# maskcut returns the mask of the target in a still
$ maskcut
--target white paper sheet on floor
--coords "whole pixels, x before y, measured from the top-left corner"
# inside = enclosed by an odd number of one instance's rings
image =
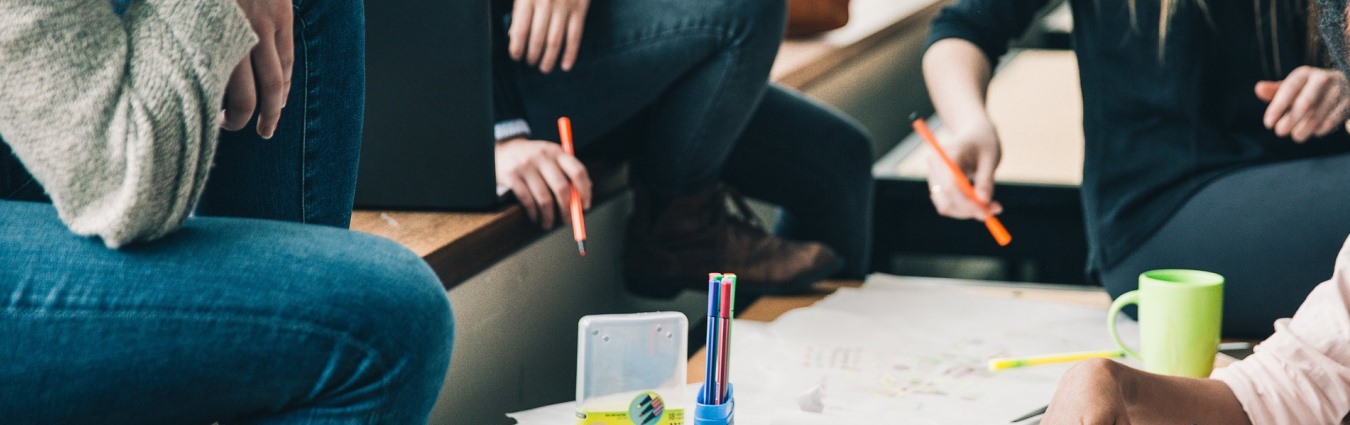
[[[1114,348],[1105,329],[1105,309],[1053,302],[974,295],[953,281],[873,275],[861,289],[842,289],[810,307],[790,311],[772,323],[738,322],[734,325],[731,376],[736,388],[736,422],[740,425],[905,424],[1004,424],[1049,402],[1058,381],[1069,365],[1054,365],[989,372],[985,367],[988,359]],[[575,422],[571,402],[512,414],[520,425],[570,424]],[[1137,344],[1137,324],[1126,319],[1118,324],[1127,343]]]

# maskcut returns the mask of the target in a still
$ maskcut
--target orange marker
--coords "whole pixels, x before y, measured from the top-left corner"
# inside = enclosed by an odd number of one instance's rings
[[[572,224],[574,236],[580,255],[585,257],[586,253],[585,243],[586,239],[586,235],[582,204],[580,195],[576,188],[572,186],[570,194],[570,200],[569,204],[572,220]],[[570,118],[566,117],[560,117],[557,122],[561,144],[566,154],[575,156]]]
[[[980,200],[966,175],[956,163],[950,158],[939,144],[924,120],[916,114],[912,114],[911,119],[914,129],[947,166],[953,175],[959,189],[968,199],[980,206],[984,215],[984,223],[999,245],[1006,246],[1011,242],[1011,236],[1004,226],[991,212],[988,205]]]

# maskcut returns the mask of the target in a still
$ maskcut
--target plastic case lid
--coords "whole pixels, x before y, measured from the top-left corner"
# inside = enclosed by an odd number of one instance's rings
[[[577,412],[583,417],[588,414],[628,412],[636,407],[638,411],[651,411],[646,406],[653,403],[648,394],[654,392],[659,396],[659,410],[682,411],[687,405],[685,390],[686,385],[688,320],[681,312],[657,312],[651,313],[584,316],[579,322],[577,378]]]

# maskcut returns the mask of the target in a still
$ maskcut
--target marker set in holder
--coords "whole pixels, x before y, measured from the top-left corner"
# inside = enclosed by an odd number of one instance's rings
[[[709,273],[709,300],[705,381],[698,394],[694,416],[694,425],[728,425],[733,423],[734,403],[729,377],[731,332],[734,315],[736,276],[732,274]]]

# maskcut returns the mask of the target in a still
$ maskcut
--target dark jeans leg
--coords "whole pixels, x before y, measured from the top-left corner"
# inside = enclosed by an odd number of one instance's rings
[[[786,5],[778,1],[679,0],[593,2],[576,68],[569,72],[556,71],[547,76],[521,65],[506,71],[516,73],[535,139],[556,140],[556,117],[568,115],[572,120],[580,150],[639,115],[650,117],[635,150],[632,172],[659,197],[674,197],[707,188],[719,180],[723,164],[761,98],[782,34]]]
[[[291,92],[272,140],[263,140],[256,132],[256,116],[249,126],[239,132],[223,132],[216,154],[215,163],[198,209],[200,215],[260,218],[318,224],[345,228],[349,224],[355,188],[356,169],[361,137],[364,101],[364,20],[363,1],[295,0],[295,58]]]
[[[1331,277],[1336,254],[1350,232],[1350,197],[1345,196],[1350,184],[1350,155],[1338,155],[1255,166],[1240,170],[1214,181],[1195,195],[1152,237],[1118,264],[1103,270],[1101,279],[1113,298],[1137,287],[1138,274],[1151,269],[1184,268],[1212,271],[1225,276],[1224,335],[1234,337],[1263,338],[1272,334],[1274,319],[1291,316],[1315,286]]]
[[[841,113],[781,87],[771,86],[727,162],[723,175],[726,181],[746,194],[782,206],[777,233],[789,239],[819,241],[831,247],[846,260],[846,265],[839,273],[840,277],[861,278],[868,270],[872,231],[873,182],[871,169],[874,153],[869,137],[858,124]]]

